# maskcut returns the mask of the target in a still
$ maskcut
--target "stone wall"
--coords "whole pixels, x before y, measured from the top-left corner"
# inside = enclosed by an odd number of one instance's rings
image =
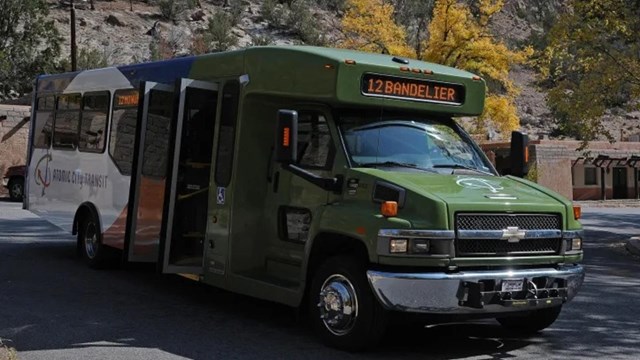
[[[21,165],[25,164],[27,151],[29,128],[30,106],[10,105],[0,105],[0,176],[3,176],[7,168],[14,165]],[[0,194],[6,194],[6,189],[0,186]]]

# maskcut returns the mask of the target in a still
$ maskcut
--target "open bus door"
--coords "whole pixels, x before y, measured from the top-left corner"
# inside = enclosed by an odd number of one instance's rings
[[[173,86],[152,82],[141,82],[140,87],[138,115],[138,121],[131,179],[125,247],[126,262],[157,262],[161,228],[163,220],[163,205],[167,167],[167,162],[171,120],[173,108]]]
[[[208,214],[210,178],[213,160],[213,145],[219,99],[218,84],[188,79],[182,79],[176,83],[175,93],[179,98],[172,122],[172,132],[169,151],[169,172],[164,201],[164,218],[161,245],[161,253],[162,273],[177,273],[198,275],[203,273],[204,249]]]

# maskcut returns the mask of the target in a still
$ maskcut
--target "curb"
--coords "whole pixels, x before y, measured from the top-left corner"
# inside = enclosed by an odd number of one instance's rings
[[[640,256],[640,237],[631,237],[626,243],[626,249],[631,253],[637,256]]]

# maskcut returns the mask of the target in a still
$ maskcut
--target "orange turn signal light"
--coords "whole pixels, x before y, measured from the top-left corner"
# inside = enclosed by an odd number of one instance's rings
[[[394,201],[386,201],[382,203],[381,208],[381,212],[383,216],[388,217],[393,217],[397,215],[398,213],[398,203]]]
[[[578,220],[579,219],[581,218],[581,206],[577,205],[573,205],[573,209],[574,219]]]
[[[289,147],[290,145],[290,128],[288,127],[284,127],[283,129],[283,133],[282,144],[284,147]]]

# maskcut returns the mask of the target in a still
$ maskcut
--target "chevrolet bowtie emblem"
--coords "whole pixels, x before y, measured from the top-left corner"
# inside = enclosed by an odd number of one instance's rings
[[[501,239],[506,240],[510,243],[517,243],[521,240],[525,238],[526,234],[526,230],[520,230],[519,227],[508,227],[505,229],[503,229],[503,233]]]

